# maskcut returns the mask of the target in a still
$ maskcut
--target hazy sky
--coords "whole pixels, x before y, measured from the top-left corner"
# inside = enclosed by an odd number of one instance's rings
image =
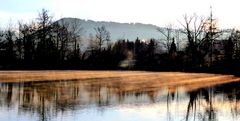
[[[180,26],[178,21],[182,21],[184,13],[191,14],[196,13],[199,15],[208,15],[210,11],[210,6],[214,7],[213,8],[214,16],[218,19],[218,23],[220,27],[225,27],[229,28],[234,27],[240,28],[240,4],[239,0],[0,0],[0,25],[4,26],[9,23],[9,19],[13,23],[19,20],[29,21],[37,17],[38,13],[44,8],[50,11],[51,15],[54,15],[54,19],[58,19],[62,17],[73,17],[85,19],[89,19],[99,21],[112,21],[128,23],[133,22],[139,22],[148,24],[152,24],[160,26],[164,26],[170,23],[176,26]]]

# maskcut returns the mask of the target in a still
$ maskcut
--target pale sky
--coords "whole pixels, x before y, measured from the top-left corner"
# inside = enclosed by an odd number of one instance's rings
[[[62,17],[74,17],[84,19],[88,19],[98,21],[110,21],[126,23],[133,23],[138,22],[148,24],[153,24],[159,26],[165,26],[168,24],[173,24],[176,26],[181,26],[178,21],[183,21],[183,14],[191,14],[195,13],[198,15],[209,15],[210,11],[210,6],[212,6],[214,15],[218,21],[218,25],[222,28],[240,28],[240,1],[238,0],[0,0],[0,26],[4,26],[10,23],[14,23],[19,20],[26,21],[30,21],[37,17],[38,13],[43,8],[49,10],[51,15],[53,15],[55,20],[56,20]]]

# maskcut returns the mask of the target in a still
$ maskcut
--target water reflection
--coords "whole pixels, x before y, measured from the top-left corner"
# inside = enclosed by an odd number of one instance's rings
[[[191,85],[186,85],[178,86],[174,85],[162,86],[157,86],[159,87],[144,84],[140,86],[135,86],[143,83],[134,83],[134,84],[123,82],[121,78],[106,78],[100,79],[72,80],[47,81],[39,82],[13,83],[0,83],[0,114],[6,112],[12,115],[18,115],[15,117],[19,120],[27,120],[26,118],[20,119],[18,116],[25,116],[30,115],[29,120],[36,120],[43,121],[58,120],[59,115],[70,114],[76,114],[78,118],[82,116],[82,114],[77,112],[84,110],[82,113],[89,110],[94,110],[103,114],[108,111],[112,111],[122,109],[129,109],[127,110],[136,109],[132,111],[138,111],[138,109],[145,110],[150,107],[155,107],[149,112],[159,114],[159,117],[155,116],[154,120],[167,120],[171,121],[186,120],[186,121],[193,120],[205,121],[226,120],[238,120],[240,112],[239,104],[240,96],[239,94],[240,82],[228,83],[210,87],[204,87],[198,86],[193,89]],[[102,115],[104,120],[113,120],[111,116],[107,115]],[[91,114],[91,111],[85,113]],[[11,119],[15,121],[17,119]]]

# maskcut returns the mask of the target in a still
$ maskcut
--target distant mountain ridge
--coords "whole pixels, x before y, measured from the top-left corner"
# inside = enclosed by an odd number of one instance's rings
[[[89,34],[95,35],[95,31],[94,28],[105,26],[108,31],[110,32],[111,40],[115,41],[119,39],[127,39],[131,41],[135,40],[137,37],[141,39],[147,40],[153,38],[158,39],[163,37],[163,36],[159,31],[158,33],[157,28],[163,29],[164,31],[164,28],[159,27],[155,25],[150,24],[134,23],[125,23],[111,22],[99,21],[87,20],[75,18],[63,18],[57,21],[63,21],[68,24],[75,23],[82,28],[81,35],[83,39],[88,38],[89,36]]]
[[[84,42],[83,43],[83,47],[86,47],[89,42],[89,36],[91,33],[93,37],[96,33],[94,29],[98,27],[105,26],[108,32],[109,30],[110,34],[110,39],[111,39],[113,43],[118,40],[121,39],[127,39],[131,41],[135,41],[137,37],[141,40],[148,40],[152,38],[162,41],[163,41],[167,38],[166,37],[156,29],[161,29],[161,30],[166,32],[167,30],[166,28],[157,26],[156,25],[139,23],[123,23],[113,22],[99,21],[87,20],[76,18],[63,18],[57,21],[58,22],[63,22],[70,25],[74,25],[79,26],[82,30],[79,34]],[[179,47],[182,48],[187,44],[187,39],[185,34],[181,32],[183,30],[174,29],[174,31],[178,33],[178,38],[175,38],[175,41],[177,41]],[[221,29],[222,33],[219,37],[223,39],[228,37],[230,34],[232,30],[222,30]],[[176,37],[175,35],[172,36]]]

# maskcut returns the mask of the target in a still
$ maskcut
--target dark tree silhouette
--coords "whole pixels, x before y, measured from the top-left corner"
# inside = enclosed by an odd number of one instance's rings
[[[202,17],[199,18],[197,15],[190,16],[184,15],[184,24],[181,23],[184,28],[184,29],[183,33],[186,34],[188,41],[188,45],[186,49],[187,52],[189,53],[190,63],[192,63],[192,65],[199,65],[202,58],[202,56],[200,56],[199,49],[198,49],[201,44],[202,42],[203,44],[204,38],[202,36],[204,33],[204,27],[205,19]]]
[[[11,65],[14,64],[14,63],[16,59],[16,54],[14,48],[14,44],[15,46],[14,41],[14,35],[15,35],[13,31],[10,29],[8,29],[5,34],[6,44],[6,56],[5,56],[7,63]]]
[[[177,49],[174,38],[172,38],[172,41],[169,52],[170,56],[170,58],[175,59],[177,51]]]
[[[225,51],[225,59],[229,61],[231,61],[233,58],[234,48],[234,44],[232,38],[230,37],[226,42],[224,47]]]
[[[57,53],[57,49],[55,45],[53,37],[52,24],[52,16],[49,16],[49,12],[46,10],[44,9],[43,8],[41,13],[39,13],[39,17],[37,19],[37,27],[38,27],[36,32],[38,41],[36,51],[36,59],[39,66],[45,68],[43,67],[51,66],[55,66],[57,59],[58,55]]]
[[[17,48],[19,55],[20,53],[20,58],[22,54],[23,55],[23,59],[25,63],[26,66],[32,66],[33,62],[35,58],[35,53],[36,47],[35,49],[36,39],[36,29],[34,23],[30,24],[31,25],[19,23],[19,35],[17,40],[18,44],[17,46],[18,50]]]
[[[110,32],[103,26],[95,28],[95,35],[89,35],[89,38],[82,37],[81,31],[83,29],[76,19],[70,22],[63,19],[57,21],[53,21],[53,18],[46,9],[42,9],[37,19],[30,23],[19,22],[18,31],[14,28],[10,28],[0,31],[0,69],[131,69],[171,71],[176,70],[180,71],[187,70],[198,70],[202,71],[219,70],[228,70],[228,72],[238,72],[240,64],[240,32],[237,30],[232,30],[230,33],[220,37],[221,33],[216,26],[216,21],[211,12],[209,17],[204,18],[196,15],[190,16],[184,15],[184,22],[182,23],[183,30],[173,28],[170,26],[165,29],[159,29],[159,32],[164,36],[164,42],[154,39],[138,38],[134,41],[125,40],[125,39],[110,42]],[[186,47],[178,43],[185,38],[180,37],[180,31],[186,35],[187,43]],[[88,41],[88,45],[81,46],[87,41]],[[180,46],[184,51],[179,50]],[[161,51],[167,49],[167,52]],[[165,49],[160,46],[164,45]]]

